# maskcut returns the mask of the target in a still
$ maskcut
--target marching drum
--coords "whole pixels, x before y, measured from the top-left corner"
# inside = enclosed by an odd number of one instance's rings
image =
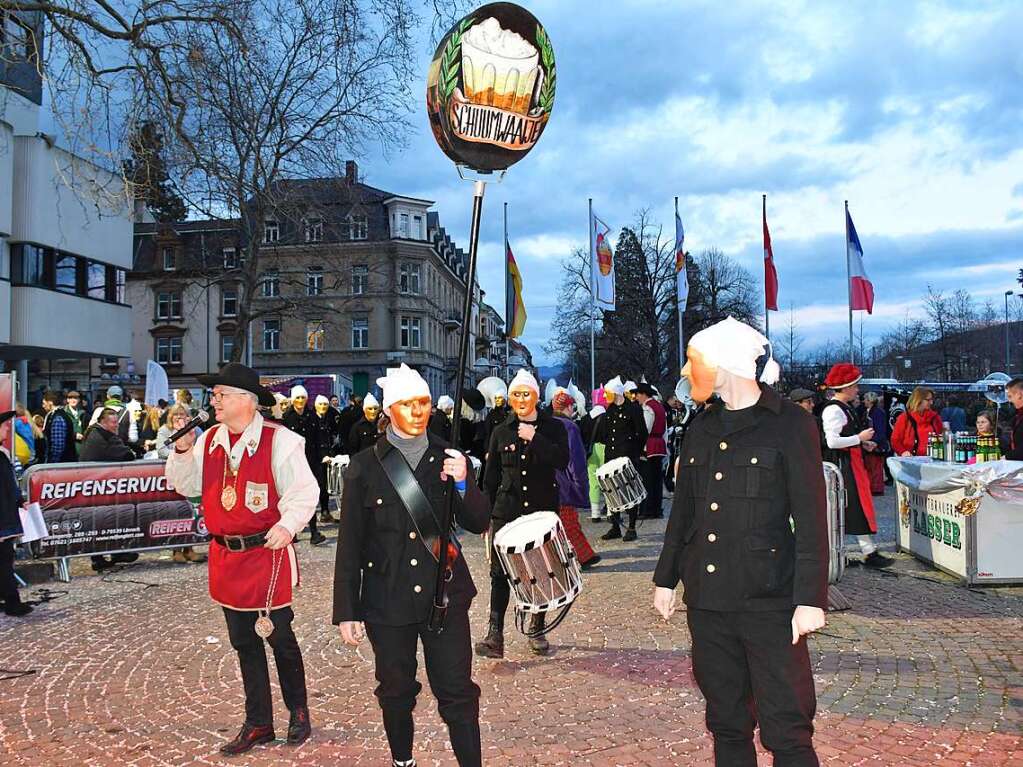
[[[828,580],[829,584],[835,584],[841,579],[845,568],[844,535],[844,521],[846,501],[844,482],[841,472],[835,464],[828,462],[823,462],[823,468],[826,486],[827,504],[827,520],[829,543],[829,573]]]
[[[643,482],[635,466],[628,457],[620,457],[606,463],[595,472],[598,483],[604,495],[608,511],[613,513],[620,512],[640,505],[645,499],[647,495]]]
[[[502,527],[494,537],[494,546],[503,569],[511,584],[517,612],[537,614],[568,607],[582,591],[581,569],[557,513],[542,511],[523,516]]]
[[[347,454],[346,455],[334,456],[327,465],[327,479],[328,493],[337,498],[339,505],[343,489],[344,480],[343,476],[350,462],[350,458]]]

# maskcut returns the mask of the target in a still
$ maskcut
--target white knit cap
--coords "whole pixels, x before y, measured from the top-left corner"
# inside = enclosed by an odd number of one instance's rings
[[[384,395],[383,408],[386,409],[398,402],[421,397],[430,397],[431,395],[428,384],[417,371],[403,363],[397,368],[388,368],[385,377],[377,378],[377,384],[382,388]]]
[[[308,393],[304,386],[301,385],[297,385],[292,387],[290,395],[290,399],[294,399],[297,397],[303,397],[308,399]]]
[[[317,395],[314,401],[314,405],[318,406],[318,405],[322,404],[329,405],[329,401],[326,396],[321,395]]]
[[[536,379],[531,373],[524,369],[520,369],[509,384],[508,388],[509,392],[517,388],[527,387],[535,391],[538,397],[540,396],[540,388]]]
[[[442,395],[437,401],[437,407],[438,409],[446,412],[454,408],[454,399],[448,395]]]
[[[380,406],[378,401],[375,396],[371,393],[367,393],[363,400],[363,409],[369,407],[373,407],[377,408]]]
[[[610,380],[604,385],[604,389],[615,393],[616,394],[624,394],[625,390],[623,383],[620,376],[617,376]]]
[[[589,412],[590,419],[594,419],[606,412],[606,407],[599,405],[595,405]]]
[[[625,382],[623,386],[623,392],[627,392],[635,390],[637,388],[637,384],[634,381],[630,380]]]
[[[708,364],[744,379],[756,380],[756,360],[764,354],[766,346],[770,357],[759,380],[770,385],[776,383],[780,376],[780,367],[773,357],[770,341],[756,329],[731,317],[724,320],[695,334],[689,341],[689,346],[700,352]]]

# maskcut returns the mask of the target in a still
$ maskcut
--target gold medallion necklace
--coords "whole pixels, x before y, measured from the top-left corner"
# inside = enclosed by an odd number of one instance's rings
[[[236,486],[237,482],[238,472],[233,470],[229,472],[230,460],[229,452],[225,457],[224,471],[222,483],[221,502],[222,508],[226,511],[231,512],[237,503],[238,498]],[[229,486],[228,482],[229,474],[233,481]]]

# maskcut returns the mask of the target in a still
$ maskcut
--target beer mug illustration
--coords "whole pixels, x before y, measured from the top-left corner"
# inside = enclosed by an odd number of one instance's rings
[[[540,55],[536,48],[515,32],[503,29],[496,18],[490,17],[468,29],[462,42],[462,72],[466,99],[471,103],[498,108],[524,115],[529,113],[537,87],[543,83],[543,72],[540,66]]]

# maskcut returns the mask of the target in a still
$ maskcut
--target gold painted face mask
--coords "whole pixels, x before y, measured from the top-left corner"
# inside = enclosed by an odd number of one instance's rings
[[[379,407],[375,406],[365,406],[364,409],[364,414],[367,420],[372,421],[376,419],[380,412]]]
[[[502,407],[505,403],[505,397],[501,395],[495,395],[494,398],[495,407]]]
[[[388,409],[388,414],[395,427],[402,432],[414,436],[418,436],[424,433],[427,429],[431,412],[431,399],[428,395],[416,398],[401,401],[394,404]]]
[[[330,407],[329,403],[320,403],[315,405],[315,410],[318,415],[322,416],[326,414]]]
[[[538,400],[538,394],[532,388],[526,387],[517,388],[509,392],[511,407],[520,419],[527,419],[532,417],[536,412]]]
[[[694,401],[702,403],[708,401],[714,392],[717,376],[717,368],[711,365],[704,357],[701,352],[690,346],[686,349],[688,359],[680,374],[689,379],[691,386],[690,395]]]
[[[307,402],[307,397],[297,396],[292,399],[292,407],[297,410],[301,411],[305,409]]]

